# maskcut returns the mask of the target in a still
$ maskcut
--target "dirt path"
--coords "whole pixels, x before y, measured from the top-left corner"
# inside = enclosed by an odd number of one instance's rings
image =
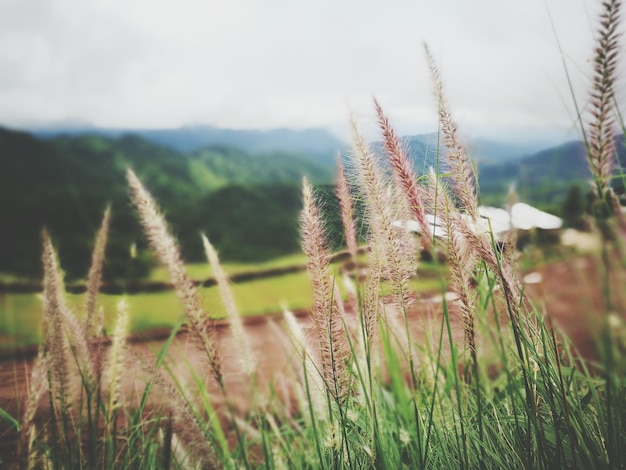
[[[589,358],[595,358],[593,341],[590,334],[593,330],[594,314],[603,305],[601,293],[597,287],[599,269],[592,258],[580,258],[571,261],[555,263],[538,269],[533,277],[525,276],[529,283],[526,287],[532,299],[539,305],[545,307],[554,321],[572,340],[582,355]],[[259,382],[251,384],[247,376],[240,371],[238,349],[225,325],[218,327],[218,342],[223,355],[223,370],[228,395],[238,413],[245,414],[251,403],[261,398],[273,385],[278,393],[284,394],[283,401],[290,402],[290,390],[283,379],[289,371],[292,352],[288,338],[283,333],[284,327],[281,315],[246,318],[245,330],[259,368]],[[0,361],[0,407],[14,416],[19,416],[29,371],[34,360],[27,358]],[[170,350],[170,363],[176,374],[189,384],[193,384],[192,370],[200,376],[206,378],[210,375],[203,363],[202,358],[189,343],[187,334],[182,332],[175,339]],[[418,301],[409,313],[409,323],[412,335],[418,345],[428,329],[434,332],[440,326],[442,306],[440,297],[435,296]],[[0,420],[0,462],[9,459],[15,451],[17,435],[4,422]],[[134,402],[143,389],[142,378],[127,373],[124,384],[128,401]],[[156,354],[164,343],[163,339],[129,343],[133,351],[148,356]],[[450,303],[452,323],[453,340],[462,346],[463,336],[454,301]],[[315,332],[312,327],[310,316],[304,312],[299,312],[297,319],[314,345]],[[224,403],[220,393],[213,387],[212,401],[218,409],[223,408]],[[351,329],[356,325],[356,314],[348,307],[345,320]],[[390,312],[390,316],[401,322],[397,312]],[[129,364],[127,370],[137,371],[136,364]]]

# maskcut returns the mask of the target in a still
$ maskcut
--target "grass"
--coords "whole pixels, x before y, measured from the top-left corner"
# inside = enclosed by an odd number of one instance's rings
[[[9,273],[0,272],[0,282],[3,283],[24,282],[28,282],[33,280],[26,277],[25,277]]]
[[[278,312],[283,301],[295,309],[311,307],[311,288],[305,273],[295,273],[276,277],[248,282],[234,287],[242,316]],[[43,312],[43,304],[40,294],[26,294],[0,293],[0,331],[5,337],[0,344],[0,348],[6,349],[39,343],[41,339],[41,327]],[[184,313],[175,293],[169,292],[127,295],[131,313],[131,332],[140,332],[149,328],[166,326],[173,327]],[[302,254],[294,254],[277,258],[261,263],[224,263],[223,267],[228,274],[235,274],[247,272],[260,272],[272,269],[306,265],[306,257]],[[222,318],[226,315],[215,286],[201,290],[206,310],[215,318]],[[192,279],[203,280],[213,276],[209,263],[192,263],[185,266]],[[123,296],[111,295],[101,295],[100,299],[105,312],[115,312],[114,307]],[[165,267],[156,267],[149,275],[149,281],[169,281],[169,276]],[[84,294],[76,295],[68,294],[68,302],[80,314],[85,298]],[[0,274],[0,281],[7,282],[21,281],[25,279],[7,274]],[[115,315],[108,315],[105,319],[106,327],[110,332]]]
[[[310,307],[311,301],[311,288],[306,272],[302,272],[263,279],[232,285],[240,311],[243,316],[278,312],[283,302],[295,309]],[[109,315],[105,316],[105,329],[110,332],[115,320],[115,305],[124,297],[129,304],[131,332],[139,332],[150,328],[166,326],[173,327],[185,313],[174,291],[165,292],[139,294],[124,296],[100,294],[100,304]],[[41,329],[36,325],[41,325],[43,316],[43,304],[40,294],[0,294],[0,307],[4,314],[0,320],[0,330],[9,337],[14,338],[14,342],[4,343],[2,347],[11,347],[38,343],[41,339]],[[206,310],[214,318],[223,318],[226,313],[220,300],[217,286],[199,290]],[[86,294],[73,295],[67,294],[68,305],[80,313]]]
[[[306,264],[306,257],[300,253],[285,256],[258,263],[230,262],[221,263],[226,273],[230,275],[248,272],[259,272],[272,269],[296,266],[302,266]],[[186,265],[187,272],[192,279],[197,280],[203,280],[214,276],[211,266],[207,263],[191,263]],[[149,276],[149,280],[154,281],[169,281],[169,274],[166,267],[160,266],[152,270]]]
[[[43,303],[39,295],[33,294],[8,294],[4,293],[0,295],[0,309],[3,313],[0,317],[0,332],[6,336],[0,347],[5,348],[11,348],[31,344],[37,344],[40,340],[42,331],[41,330],[43,311]]]
[[[226,273],[230,275],[251,272],[260,272],[273,269],[290,267],[295,266],[304,266],[306,263],[306,257],[301,253],[296,253],[275,258],[262,262],[227,262],[221,263]],[[186,268],[190,277],[195,280],[204,280],[213,276],[213,272],[211,266],[207,263],[187,263]],[[152,281],[165,282],[169,280],[169,275],[167,269],[162,266],[158,266],[151,270],[147,278],[148,281]],[[9,273],[0,272],[0,282],[6,283],[17,282],[32,282],[33,280],[28,278],[22,277]],[[84,279],[74,281],[75,283],[84,282]]]
[[[246,316],[278,313],[284,304],[295,310],[310,308],[312,301],[312,288],[306,272],[298,272],[231,285],[241,316]],[[174,327],[184,314],[183,309],[174,291],[137,294],[124,296],[100,294],[100,304],[109,315],[105,315],[105,330],[111,332],[115,319],[115,306],[123,297],[128,301],[130,313],[130,331],[135,333],[158,327]],[[3,314],[0,318],[0,331],[5,337],[0,347],[6,349],[36,344],[41,342],[43,310],[42,294],[13,294],[1,293],[0,298],[0,310]],[[214,318],[224,318],[226,314],[220,298],[217,286],[200,289],[204,308]],[[412,287],[417,292],[437,291],[440,286],[439,279],[433,278],[417,278],[412,281]],[[85,300],[85,294],[67,294],[68,303],[76,312],[80,313]],[[245,265],[248,270],[253,265]],[[435,273],[435,268],[427,268]],[[284,258],[285,263],[289,259],[298,258]],[[277,262],[273,267],[281,266]]]
[[[169,273],[188,325],[189,350],[169,355],[177,327],[155,356],[143,356],[125,343],[129,306],[121,302],[114,309],[103,296],[99,304],[117,312],[111,348],[103,349],[91,338],[102,336],[102,325],[88,314],[85,321],[69,312],[51,239],[44,233],[44,339],[31,373],[23,410],[15,416],[3,409],[0,415],[18,436],[19,463],[28,468],[257,468],[280,469],[440,468],[609,469],[626,467],[626,352],[624,310],[611,282],[625,273],[620,230],[626,225],[616,212],[609,182],[610,143],[605,140],[614,102],[612,92],[619,0],[604,2],[595,63],[588,148],[595,186],[594,217],[604,242],[598,261],[603,271],[595,287],[604,294],[605,307],[593,312],[601,326],[596,339],[599,362],[577,357],[567,339],[559,339],[548,318],[526,296],[515,270],[515,253],[506,244],[501,250],[493,234],[483,231],[477,218],[475,170],[457,135],[433,57],[427,52],[438,101],[442,144],[451,170],[445,182],[435,170],[419,180],[381,106],[375,101],[376,117],[384,139],[385,159],[373,154],[355,122],[352,177],[367,214],[370,248],[366,275],[354,285],[352,295],[337,289],[336,267],[330,264],[321,212],[312,186],[303,181],[302,242],[308,272],[228,287],[222,283],[220,297],[228,307],[231,328],[219,337],[205,317],[204,302],[216,303],[214,290],[197,291],[156,203],[131,170],[127,175],[131,193],[152,250]],[[428,213],[440,216],[447,266],[427,266],[425,280],[455,293],[459,301],[444,304],[426,337],[416,336],[415,323],[420,320],[409,308],[418,252],[415,238],[391,224],[399,218],[413,218],[422,228],[421,244],[434,252],[434,240],[425,221]],[[308,278],[311,287],[298,293],[311,304],[311,326],[305,330],[287,310],[282,325],[270,321],[265,341],[276,343],[285,359],[272,374],[238,329],[246,308],[280,300]],[[97,296],[102,259],[94,255],[87,295]],[[346,185],[341,196],[343,227],[351,227],[350,190]],[[357,312],[346,314],[340,296],[355,295]],[[165,298],[151,297],[155,304],[135,307],[158,321],[153,311]],[[36,421],[37,407],[44,400],[49,410]],[[347,246],[354,246],[354,233],[346,229]],[[241,311],[228,302],[233,294]],[[209,246],[208,257],[218,266]]]

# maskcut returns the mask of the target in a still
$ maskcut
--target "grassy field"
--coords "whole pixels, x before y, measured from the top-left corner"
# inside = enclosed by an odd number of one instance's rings
[[[241,315],[246,316],[279,312],[283,303],[291,309],[310,308],[312,301],[312,288],[307,273],[303,271],[231,285]],[[9,348],[38,343],[41,337],[43,306],[40,294],[13,294],[1,293],[0,298],[0,335],[4,336],[0,348]],[[131,332],[140,332],[151,328],[174,326],[183,314],[182,307],[174,291],[126,295],[131,314]],[[229,275],[246,272],[260,272],[271,269],[306,264],[306,256],[299,254],[277,258],[264,263],[227,263],[223,265]],[[418,277],[411,282],[411,286],[416,292],[437,291],[441,289],[440,276],[443,267],[433,264],[423,264]],[[226,314],[216,286],[201,289],[204,308],[211,317],[222,319]],[[116,317],[116,304],[123,296],[101,294],[99,298],[105,313],[105,328],[110,332]],[[187,264],[188,273],[192,279],[205,279],[212,276],[212,271],[208,263]],[[84,294],[68,294],[68,302],[79,315],[83,310]],[[167,269],[160,267],[154,270],[148,278],[153,281],[169,281]]]
[[[256,280],[232,287],[242,315],[252,315],[280,311],[280,302],[284,302],[292,308],[296,309],[310,306],[312,296],[311,289],[306,273],[302,272],[288,275]],[[0,348],[10,348],[40,342],[43,306],[40,294],[23,294],[1,293],[0,298],[0,334],[2,338]],[[145,293],[126,296],[131,312],[131,331],[137,332],[151,328],[165,326],[173,326],[179,319],[182,314],[182,307],[174,291],[155,293]],[[306,257],[300,254],[277,258],[263,263],[226,263],[222,266],[230,275],[244,272],[257,272],[276,268],[306,264]],[[226,315],[216,287],[201,289],[205,309],[212,317],[220,318]],[[122,296],[101,294],[100,301],[105,313],[105,327],[110,330],[116,316],[115,306]],[[191,278],[199,280],[212,277],[213,273],[208,263],[187,264],[187,269]],[[73,295],[68,293],[68,302],[80,316],[84,299],[84,294]],[[148,279],[152,281],[169,281],[169,276],[165,268],[158,267],[153,270]],[[1,274],[0,281],[7,282],[22,280],[13,276]]]
[[[283,301],[293,309],[303,308],[311,305],[312,291],[306,271],[283,276],[261,279],[245,283],[233,285],[233,291],[241,314],[245,316],[280,311],[280,305]],[[0,347],[12,347],[39,342],[40,338],[43,312],[43,305],[39,294],[0,294],[0,332],[8,337]],[[126,296],[131,314],[131,331],[136,332],[159,326],[173,326],[184,312],[174,290],[156,293],[145,293]],[[218,290],[216,286],[200,290],[206,312],[217,319],[226,315],[219,296]],[[99,301],[105,312],[105,326],[109,332],[116,316],[115,305],[123,296],[102,294]],[[77,313],[83,310],[79,307],[84,303],[84,294],[74,295],[69,294],[68,301]]]
[[[306,257],[302,254],[294,254],[277,258],[260,263],[247,263],[227,262],[221,263],[225,271],[230,275],[246,272],[258,272],[273,269],[294,266],[301,266],[306,265]],[[186,265],[189,276],[195,280],[201,280],[209,278],[213,276],[213,272],[209,263],[191,263]],[[154,281],[169,281],[169,275],[165,267],[159,266],[154,269],[149,276],[149,280]]]
[[[224,270],[230,275],[248,272],[258,272],[273,269],[294,266],[304,266],[307,260],[303,254],[299,253],[279,257],[267,261],[255,263],[235,262],[226,262],[222,263]],[[188,263],[186,266],[190,277],[195,280],[203,280],[213,276],[213,272],[211,266],[207,263]],[[148,275],[147,280],[154,281],[165,282],[169,280],[169,276],[165,267],[161,266],[157,266]],[[0,282],[8,283],[13,282],[31,282],[34,280],[29,278],[15,275],[10,273],[0,272]],[[85,282],[84,278],[76,281],[76,283]]]

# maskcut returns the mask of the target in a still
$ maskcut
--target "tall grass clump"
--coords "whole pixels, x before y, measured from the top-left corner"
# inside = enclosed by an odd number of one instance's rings
[[[383,142],[380,153],[366,141],[353,119],[353,150],[338,162],[337,196],[351,265],[365,267],[341,273],[331,264],[322,208],[315,188],[305,179],[302,184],[301,238],[314,295],[310,314],[304,321],[284,307],[284,315],[263,320],[284,361],[270,366],[248,336],[217,253],[207,238],[200,234],[227,312],[227,328],[219,330],[203,303],[198,287],[188,276],[178,246],[152,196],[130,169],[127,174],[131,196],[152,251],[167,269],[185,313],[161,348],[153,351],[130,346],[127,335],[130,313],[122,302],[111,338],[104,336],[98,297],[110,215],[107,209],[94,248],[84,312],[73,312],[65,301],[63,278],[52,239],[43,232],[44,339],[29,375],[29,382],[19,417],[1,413],[18,434],[20,465],[30,468],[346,468],[478,468],[599,469],[626,468],[626,342],[625,311],[613,281],[624,275],[623,242],[615,194],[611,186],[615,166],[616,104],[614,87],[619,56],[619,0],[602,3],[588,115],[581,116],[593,179],[595,221],[604,241],[599,261],[605,273],[596,286],[606,296],[603,305],[589,314],[603,326],[595,332],[599,361],[583,358],[525,291],[517,273],[511,246],[504,246],[478,212],[479,193],[475,166],[460,138],[434,57],[426,47],[426,59],[433,78],[440,134],[437,166],[420,175],[380,102],[374,100],[373,109]],[[427,251],[440,263],[440,305],[424,302],[411,287],[422,271],[418,252]],[[366,233],[357,233],[354,213],[357,201],[364,209]],[[357,256],[359,238],[369,245],[365,260]],[[407,230],[417,226],[418,236]]]
[[[616,168],[617,144],[616,140],[617,122],[621,118],[616,99],[617,69],[621,53],[619,41],[622,34],[619,30],[622,5],[620,1],[608,0],[603,5],[593,58],[593,71],[588,113],[582,127],[588,152],[589,165],[594,178],[593,185],[594,192],[593,211],[594,219],[602,237],[603,288],[605,312],[598,341],[605,380],[606,409],[604,413],[604,429],[607,455],[610,463],[616,467],[626,465],[626,459],[621,436],[626,425],[626,369],[622,358],[624,350],[615,333],[622,330],[625,306],[621,292],[626,255],[623,238],[625,223],[621,207],[612,186]],[[623,171],[620,167],[620,175],[623,183]]]
[[[82,319],[69,305],[65,297],[63,276],[52,240],[46,231],[43,232],[42,260],[44,271],[43,293],[44,309],[44,336],[38,355],[33,364],[25,396],[21,419],[12,422],[19,436],[17,453],[20,468],[116,468],[150,462],[156,454],[148,448],[143,456],[133,455],[132,448],[139,442],[144,442],[145,436],[130,427],[120,430],[117,424],[133,420],[133,412],[129,409],[121,384],[124,378],[126,324],[128,320],[128,312],[122,312],[112,340],[112,347],[107,347],[108,339],[103,336],[102,314],[98,315],[98,293],[101,277],[110,214],[108,208],[98,233],[89,274],[86,301]],[[144,431],[151,425],[146,422],[140,431]]]

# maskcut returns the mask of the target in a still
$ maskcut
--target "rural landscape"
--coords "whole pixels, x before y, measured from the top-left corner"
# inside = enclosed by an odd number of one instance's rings
[[[251,468],[284,469],[439,468],[626,469],[626,130],[619,105],[623,47],[622,1],[598,2],[586,103],[580,103],[570,89],[579,137],[568,141],[465,139],[458,130],[446,83],[461,78],[441,73],[436,55],[424,44],[422,65],[429,72],[438,128],[432,133],[400,134],[394,126],[393,107],[374,97],[369,106],[377,137],[364,133],[361,119],[346,113],[352,139],[348,142],[324,128],[234,129],[203,125],[156,129],[81,125],[0,126],[0,467],[38,469],[146,469]]]

